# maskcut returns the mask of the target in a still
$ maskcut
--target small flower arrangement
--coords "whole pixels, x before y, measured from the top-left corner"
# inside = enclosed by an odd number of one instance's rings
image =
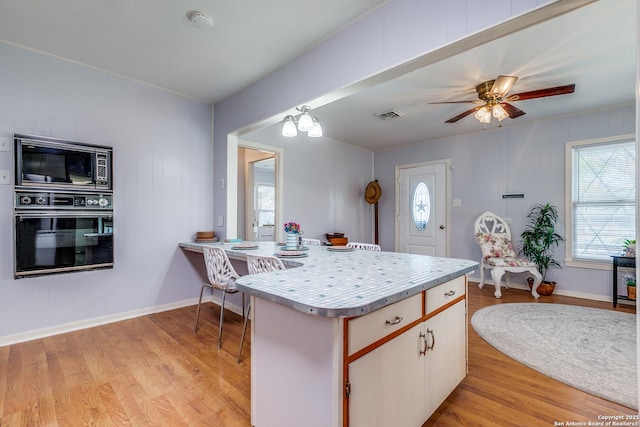
[[[284,231],[287,233],[299,233],[300,231],[300,224],[293,222],[288,222],[284,224]]]
[[[635,275],[627,275],[623,276],[623,280],[624,279],[627,286],[636,286],[636,279]]]

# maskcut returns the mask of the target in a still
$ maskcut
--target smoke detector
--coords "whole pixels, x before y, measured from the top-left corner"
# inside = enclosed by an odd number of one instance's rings
[[[192,24],[199,28],[206,30],[212,28],[214,23],[213,19],[209,16],[202,12],[196,11],[191,11],[187,13],[187,17]]]

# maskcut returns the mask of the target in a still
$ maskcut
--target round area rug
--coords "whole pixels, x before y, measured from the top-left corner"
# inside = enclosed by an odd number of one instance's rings
[[[636,316],[632,314],[600,309],[559,304],[529,303],[503,303],[479,309],[471,318],[472,326],[482,338],[494,347],[517,361],[552,378],[589,393],[634,409],[638,409],[637,343]]]

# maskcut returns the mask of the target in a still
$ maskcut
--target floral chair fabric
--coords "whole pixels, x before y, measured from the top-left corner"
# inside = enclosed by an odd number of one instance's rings
[[[511,242],[506,234],[495,234],[478,232],[476,235],[476,240],[482,251],[484,263],[493,266],[503,267],[504,266],[518,267],[527,266],[534,266],[536,265],[526,259],[518,258],[515,253]]]

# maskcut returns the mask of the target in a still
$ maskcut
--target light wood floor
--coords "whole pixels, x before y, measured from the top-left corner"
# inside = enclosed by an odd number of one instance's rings
[[[215,348],[218,307],[208,303],[202,312],[199,333],[193,334],[194,306],[98,327],[0,348],[0,426],[214,426],[219,427],[250,426],[250,342],[246,342],[241,365],[235,363],[243,318],[232,313],[226,314],[222,350]],[[424,426],[553,426],[555,421],[598,421],[598,415],[635,414],[632,410],[595,397],[548,378],[506,357],[484,342],[470,326],[469,331],[469,375]],[[494,299],[490,285],[483,290],[470,283],[469,318],[478,308],[497,303],[533,301],[527,292],[507,289],[501,301]],[[541,297],[539,303],[562,303],[608,308],[612,305],[559,296]],[[634,308],[622,307],[621,311],[634,311]]]

